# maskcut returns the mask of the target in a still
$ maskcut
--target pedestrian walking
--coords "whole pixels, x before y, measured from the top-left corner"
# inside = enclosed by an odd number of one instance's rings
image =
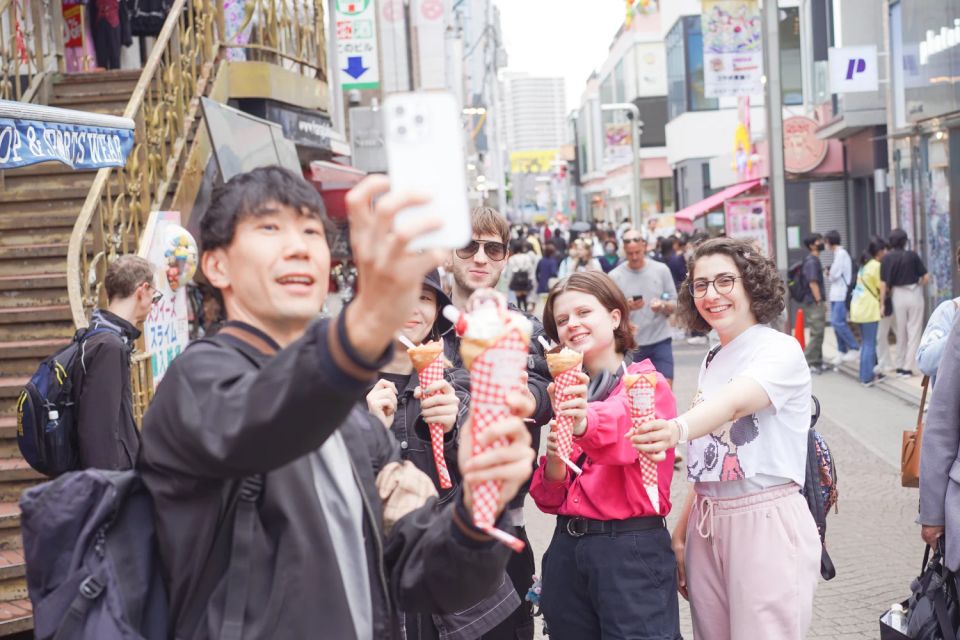
[[[675,311],[677,294],[669,268],[662,263],[648,258],[646,254],[647,244],[639,230],[631,229],[624,233],[624,250],[627,260],[611,272],[610,276],[625,295],[630,313],[630,321],[635,328],[635,340],[637,347],[631,358],[637,363],[649,358],[654,367],[672,383],[674,372],[674,362],[672,346],[672,332],[668,318]]]
[[[943,351],[943,355],[938,372],[939,382],[934,388],[923,431],[920,464],[920,510],[918,520],[921,525],[921,537],[930,547],[935,547],[945,540],[945,565],[951,571],[960,573],[960,480],[957,473],[958,461],[960,457],[960,395],[956,392],[960,384],[960,323],[954,323]]]
[[[797,640],[805,638],[811,622],[814,592],[819,578],[821,543],[817,527],[800,490],[805,480],[810,412],[811,376],[804,356],[794,338],[764,325],[777,317],[784,307],[785,288],[774,263],[743,241],[717,237],[696,250],[678,304],[690,328],[717,330],[721,345],[711,350],[701,366],[694,406],[673,420],[658,419],[637,428],[630,439],[641,454],[658,457],[689,438],[687,453],[688,478],[694,483],[673,535],[681,593],[690,600],[695,638],[771,638]]]
[[[501,581],[509,552],[472,525],[472,490],[464,491],[444,505],[438,504],[432,482],[419,470],[401,463],[401,446],[368,411],[362,399],[379,370],[389,359],[395,334],[411,316],[421,291],[421,278],[439,262],[438,252],[410,252],[406,245],[431,229],[429,219],[396,233],[391,224],[398,210],[421,203],[418,197],[396,193],[384,197],[389,181],[383,176],[368,177],[347,194],[353,255],[363,285],[352,303],[335,319],[317,319],[325,299],[330,268],[323,204],[317,192],[299,175],[278,167],[264,167],[236,176],[213,191],[211,204],[200,222],[202,273],[223,298],[227,321],[216,336],[194,343],[172,363],[145,418],[139,469],[153,500],[158,545],[170,601],[171,636],[201,640],[223,637],[225,628],[245,638],[399,638],[392,613],[400,602],[407,609],[431,612],[457,612],[489,595]],[[493,455],[459,458],[465,487],[487,479],[502,482],[498,513],[529,476],[533,460],[528,433],[519,416],[500,422],[490,435],[506,438]],[[242,489],[245,496],[258,492],[252,520],[245,519],[235,539],[244,541],[245,558],[233,557],[230,506]],[[508,400],[519,415],[530,414],[532,402],[516,394]],[[248,571],[240,580],[232,569],[245,564]]]
[[[447,368],[443,379],[424,387],[403,342],[398,339],[394,345],[392,360],[380,369],[377,382],[366,396],[368,411],[382,422],[400,444],[401,460],[408,461],[432,480],[441,504],[455,499],[461,490],[458,457],[461,429],[465,427],[469,408],[469,375],[464,369]],[[491,594],[459,613],[434,613],[398,612],[398,625],[403,629],[407,640],[472,640],[480,637],[506,619],[520,606],[520,600],[505,571],[498,588]],[[429,340],[440,340],[452,330],[452,324],[441,313],[442,308],[451,303],[441,288],[438,274],[435,270],[424,278],[421,294],[411,316],[398,333],[417,346]],[[433,452],[429,427],[431,423],[442,425],[443,433],[443,460],[452,485],[446,488],[442,485]]]
[[[575,273],[590,270],[603,271],[599,261],[593,257],[592,249],[592,245],[589,241],[579,238],[570,243],[568,254],[567,258],[562,261],[558,270],[558,277],[563,278]]]
[[[960,296],[953,299],[941,302],[931,315],[923,332],[917,352],[917,363],[922,373],[931,377],[931,383],[935,384],[938,370],[941,362],[944,348],[960,308]],[[957,246],[956,259],[958,266],[960,266],[960,245]]]
[[[819,374],[829,368],[823,361],[822,347],[826,321],[825,292],[823,270],[819,255],[825,248],[821,233],[810,233],[804,240],[804,244],[808,252],[802,263],[802,273],[806,290],[804,294],[802,305],[805,321],[811,333],[805,351],[805,357],[811,372]]]
[[[545,245],[544,250],[544,257],[537,262],[536,272],[538,304],[541,304],[545,302],[549,290],[558,277],[559,266],[560,262],[557,258],[557,251],[555,246],[552,241],[548,241]]]
[[[580,640],[588,638],[680,638],[675,562],[664,520],[670,509],[670,487],[673,471],[673,451],[656,466],[656,505],[649,497],[637,453],[625,437],[632,426],[631,402],[621,378],[634,341],[628,318],[627,301],[615,283],[603,273],[591,271],[572,275],[552,289],[544,313],[545,332],[563,347],[582,353],[584,373],[579,374],[580,385],[565,388],[564,401],[555,405],[555,414],[575,419],[572,457],[583,471],[574,475],[557,455],[557,432],[548,435],[547,452],[534,476],[530,494],[543,512],[558,515],[552,541],[543,559],[541,609],[552,640]],[[657,416],[667,420],[676,415],[676,401],[665,378],[646,360],[626,367],[631,374],[656,374],[655,409]]]
[[[858,361],[860,346],[847,323],[848,305],[848,293],[854,288],[852,261],[850,255],[842,245],[839,230],[830,230],[824,236],[826,248],[833,252],[833,261],[828,271],[829,285],[830,320],[837,342],[838,354],[831,363],[837,366],[841,363]]]
[[[612,234],[603,244],[604,249],[603,254],[599,259],[600,264],[603,272],[608,274],[616,267],[620,264],[621,260],[619,253],[619,248],[614,236]]]
[[[889,242],[890,249],[881,261],[881,277],[891,294],[897,345],[897,351],[894,366],[896,374],[900,377],[911,377],[916,367],[916,357],[922,335],[924,307],[923,287],[929,283],[928,272],[919,255],[914,251],[907,249],[908,235],[903,229],[894,229],[891,233]]]
[[[525,313],[533,309],[528,309],[528,297],[535,287],[534,274],[536,270],[537,259],[530,249],[530,245],[524,240],[511,240],[510,245],[511,254],[507,262],[506,273],[509,290],[515,295],[517,308]]]
[[[131,376],[131,356],[141,332],[137,327],[145,321],[154,305],[163,299],[154,285],[154,266],[146,259],[133,255],[124,255],[110,264],[103,280],[108,302],[106,308],[95,310],[91,316],[87,338],[81,344],[80,361],[71,373],[75,406],[79,468],[125,470],[134,468],[140,449],[140,433],[134,418]]]
[[[883,373],[876,372],[878,339],[878,329],[882,317],[884,286],[880,276],[880,260],[886,250],[886,243],[881,239],[873,237],[861,259],[856,284],[851,301],[850,316],[851,321],[859,324],[862,342],[860,353],[859,378],[862,385],[869,387],[884,377]]]

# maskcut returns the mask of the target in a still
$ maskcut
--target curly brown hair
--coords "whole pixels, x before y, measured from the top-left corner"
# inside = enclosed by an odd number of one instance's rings
[[[696,263],[701,258],[711,255],[726,255],[734,261],[738,270],[753,313],[759,324],[766,324],[778,318],[785,307],[786,288],[773,260],[759,253],[753,245],[746,241],[723,237],[710,240],[698,246],[690,260],[688,274],[678,293],[678,309],[681,319],[691,331],[706,332],[711,331],[711,326],[700,314],[696,308],[690,288],[695,276]]]
[[[574,273],[556,283],[549,292],[543,312],[543,324],[546,335],[554,342],[560,342],[553,310],[554,303],[559,295],[568,291],[577,291],[593,295],[607,311],[619,310],[621,318],[620,325],[613,331],[617,353],[624,354],[635,348],[634,327],[629,320],[629,311],[626,299],[621,290],[613,280],[601,271],[590,271]]]

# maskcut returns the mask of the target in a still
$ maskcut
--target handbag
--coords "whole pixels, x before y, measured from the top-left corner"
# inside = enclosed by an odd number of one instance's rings
[[[903,430],[902,435],[901,460],[901,486],[906,487],[919,488],[920,464],[923,424],[923,414],[930,381],[929,376],[924,376],[922,383],[923,388],[916,426],[914,430]]]
[[[960,626],[960,600],[958,600],[958,588],[957,575],[949,571],[943,564],[943,548],[946,540],[941,537],[931,559],[929,544],[925,549],[921,574],[911,582],[911,595],[900,604],[906,612],[906,629],[897,629],[889,623],[890,619],[887,611],[880,619],[880,640],[957,640],[957,631]]]

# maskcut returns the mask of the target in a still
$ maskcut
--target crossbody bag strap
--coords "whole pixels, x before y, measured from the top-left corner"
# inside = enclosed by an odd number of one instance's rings
[[[925,405],[929,387],[930,377],[925,375],[922,381],[922,395],[918,413],[916,431],[918,439],[921,437],[923,429],[923,417]]]

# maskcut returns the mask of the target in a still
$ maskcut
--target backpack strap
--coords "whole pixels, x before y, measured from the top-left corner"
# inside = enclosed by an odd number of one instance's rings
[[[90,608],[101,594],[104,588],[102,581],[97,579],[95,575],[90,575],[79,584],[78,592],[71,603],[52,640],[69,640],[76,637],[82,630],[84,621]]]

